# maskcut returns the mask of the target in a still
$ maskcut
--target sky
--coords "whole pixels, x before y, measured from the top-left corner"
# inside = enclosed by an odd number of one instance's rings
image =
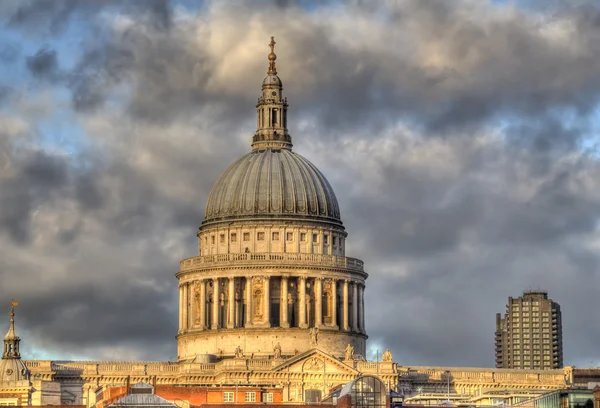
[[[277,68],[289,103],[288,123],[295,151],[312,161],[327,177],[337,196],[348,236],[346,255],[362,259],[369,274],[365,295],[369,359],[388,347],[399,365],[494,366],[495,313],[504,311],[507,300],[529,289],[545,289],[563,310],[564,365],[600,366],[600,311],[595,300],[600,283],[600,160],[597,135],[600,124],[600,5],[594,1],[391,0],[387,1],[134,1],[4,0],[0,6],[0,200],[0,304],[6,304],[6,329],[11,298],[18,300],[17,325],[24,359],[175,360],[176,356],[178,260],[196,255],[196,234],[211,186],[232,161],[249,151],[255,127],[255,105],[267,67],[270,36],[276,37]]]

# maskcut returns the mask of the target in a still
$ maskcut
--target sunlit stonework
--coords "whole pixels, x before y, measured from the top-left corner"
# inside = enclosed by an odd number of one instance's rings
[[[268,74],[262,84],[262,91],[257,104],[257,129],[252,141],[252,151],[237,160],[225,170],[214,186],[209,196],[204,219],[198,235],[199,256],[182,261],[178,275],[180,286],[180,330],[178,336],[178,359],[210,361],[215,357],[233,357],[238,346],[246,356],[273,357],[276,344],[280,345],[282,356],[292,356],[317,346],[337,357],[342,357],[348,343],[360,354],[365,354],[365,339],[363,296],[367,275],[364,271],[362,261],[345,256],[346,232],[343,225],[334,191],[322,173],[309,161],[292,150],[292,140],[287,128],[287,101],[282,94],[282,82],[277,74],[272,40]]]
[[[198,256],[181,261],[178,274],[180,302],[177,360],[172,362],[78,361],[21,360],[18,337],[14,327],[14,302],[0,366],[0,405],[78,404],[103,408],[131,384],[144,381],[160,396],[178,404],[253,402],[304,402],[320,400],[362,374],[378,375],[389,389],[402,394],[406,402],[424,404],[446,401],[466,405],[513,404],[549,390],[561,389],[578,383],[577,371],[570,367],[552,370],[515,370],[511,369],[401,366],[394,362],[390,351],[386,350],[377,361],[367,361],[364,310],[365,273],[362,261],[346,256],[345,245],[347,236],[333,189],[320,171],[306,159],[292,151],[292,139],[287,130],[287,101],[282,94],[282,84],[276,69],[273,38],[268,69],[257,104],[257,129],[251,144],[252,150],[227,168],[212,188],[198,235]],[[401,311],[381,310],[381,314],[392,324],[402,324]],[[580,378],[591,378],[599,373],[585,371]],[[396,342],[403,342],[400,332]]]

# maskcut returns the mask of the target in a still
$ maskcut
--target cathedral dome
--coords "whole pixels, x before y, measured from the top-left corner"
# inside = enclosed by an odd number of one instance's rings
[[[213,187],[209,196],[203,224],[243,218],[286,218],[290,217],[307,219],[316,218],[342,226],[337,199],[329,183],[324,176],[313,164],[303,157],[287,149],[265,149],[252,151],[236,161],[222,174]]]

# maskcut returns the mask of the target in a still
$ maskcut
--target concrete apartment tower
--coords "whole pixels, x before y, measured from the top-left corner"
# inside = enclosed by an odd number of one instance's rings
[[[515,298],[509,297],[504,319],[499,312],[496,316],[495,348],[496,354],[496,368],[531,369],[554,369],[563,367],[562,332],[562,326],[560,305],[549,298],[547,292],[539,291],[526,291],[521,297]]]

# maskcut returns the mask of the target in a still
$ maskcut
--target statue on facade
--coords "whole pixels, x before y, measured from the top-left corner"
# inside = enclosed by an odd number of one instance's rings
[[[281,351],[282,353],[281,347],[279,342],[275,345],[274,350],[274,358],[276,359],[280,359],[281,357]]]
[[[345,350],[345,359],[346,361],[353,360],[354,354],[354,347],[349,344],[348,344]]]
[[[235,358],[244,358],[243,351],[240,346],[237,346],[236,350],[235,348]]]
[[[388,348],[387,350],[383,352],[382,357],[382,361],[385,362],[392,362],[392,353],[391,353]]]
[[[194,287],[194,314],[195,318],[194,320],[196,324],[197,324],[201,322],[200,310],[201,310],[201,293],[200,286],[201,285],[197,284]]]
[[[310,339],[311,345],[313,345],[314,346],[318,344],[318,335],[319,329],[315,327],[314,327],[309,330],[310,335]]]

